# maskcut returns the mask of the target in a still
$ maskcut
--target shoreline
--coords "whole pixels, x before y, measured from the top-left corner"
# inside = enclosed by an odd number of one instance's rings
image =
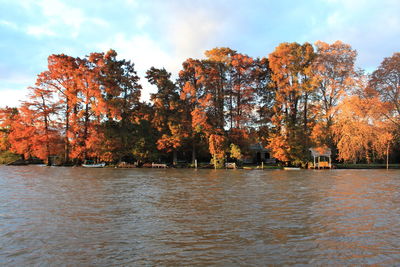
[[[386,169],[386,164],[337,164],[331,169],[327,168],[323,169],[324,168],[318,169],[312,169],[300,168],[300,170],[330,170],[339,169],[343,170],[348,169],[361,169],[359,170],[366,169],[364,170],[373,169]],[[268,165],[263,167],[255,165],[249,165],[236,168],[218,168],[218,170],[278,170],[284,170],[284,166]],[[49,166],[42,164],[28,164],[20,165],[0,164],[0,166],[11,166],[15,167],[24,166],[29,166],[52,167],[64,167],[83,168],[87,168],[87,167],[71,165],[55,165]],[[102,169],[161,169],[159,168],[154,168],[146,166],[147,167],[119,167],[116,165],[107,165]],[[191,167],[179,167],[170,166],[162,169],[215,169],[212,167],[201,167],[197,168]],[[400,164],[389,164],[389,169],[400,169]]]

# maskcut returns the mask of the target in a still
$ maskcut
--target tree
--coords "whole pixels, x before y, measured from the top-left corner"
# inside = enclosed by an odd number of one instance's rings
[[[16,108],[6,107],[4,108],[0,108],[0,151],[6,151],[10,149],[10,144],[8,138],[9,134],[12,129],[12,125],[18,116],[18,109]]]
[[[310,134],[309,104],[311,96],[314,92],[315,88],[312,82],[312,64],[315,54],[311,45],[307,43],[302,45],[295,43],[281,43],[269,57],[270,67],[273,73],[272,78],[277,87],[274,110],[275,113],[272,119],[274,130],[269,140],[269,147],[276,158],[283,161],[305,161],[308,154],[308,148],[310,144],[309,138]],[[282,142],[287,145],[281,147]],[[285,149],[285,151],[280,150]]]
[[[372,162],[375,158],[388,159],[389,155],[389,149],[390,145],[393,140],[393,129],[389,126],[393,125],[380,113],[380,100],[376,97],[366,97],[362,95],[354,95],[348,97],[339,105],[340,111],[332,127],[338,149],[338,156],[339,160],[350,161],[356,162],[365,159],[368,163]]]
[[[177,164],[177,149],[182,146],[183,139],[188,137],[186,132],[184,131],[181,120],[183,112],[176,86],[170,79],[171,74],[164,69],[157,69],[153,67],[147,71],[146,76],[150,83],[157,86],[158,92],[150,96],[154,106],[154,117],[152,122],[154,126],[160,133],[160,137],[157,141],[157,147],[159,150],[163,150],[167,152],[173,152],[173,163]]]
[[[53,92],[47,88],[35,87],[30,87],[29,100],[24,102],[20,110],[20,117],[26,117],[29,122],[30,120],[32,124],[31,126],[35,128],[35,135],[27,138],[29,138],[33,147],[33,155],[44,160],[51,165],[50,156],[59,154],[61,151],[62,138],[59,134],[59,124],[56,120],[59,109],[58,103],[54,101],[54,92]],[[20,128],[16,128],[13,134],[16,134],[15,131]]]
[[[192,163],[194,163],[196,158],[196,151],[197,143],[201,142],[202,136],[207,136],[210,131],[211,126],[210,126],[206,112],[208,106],[211,99],[210,95],[206,93],[202,82],[204,79],[203,65],[202,61],[193,59],[187,59],[182,65],[182,69],[179,73],[178,81],[180,98],[182,102],[184,114],[184,119],[182,122],[184,128],[190,138],[190,141],[192,145]]]
[[[236,54],[231,57],[231,69],[230,67],[233,88],[231,92],[232,96],[231,110],[230,111],[232,121],[231,125],[239,130],[251,122],[253,109],[255,101],[255,89],[252,85],[253,64],[253,60],[252,58],[242,54]]]
[[[378,96],[382,102],[381,109],[382,114],[389,120],[400,130],[400,53],[398,52],[389,57],[384,59],[378,68],[378,69],[373,72],[370,78],[369,85],[369,93]]]
[[[314,136],[313,141],[319,146],[328,145],[334,152],[336,149],[334,145],[332,128],[333,122],[338,111],[336,107],[338,104],[349,91],[354,84],[354,78],[356,74],[354,69],[354,65],[357,53],[350,45],[337,41],[333,44],[317,41],[315,45],[317,49],[316,53],[316,57],[313,63],[314,81],[316,83],[318,99],[319,103],[317,107],[319,111],[318,123],[314,129]]]
[[[221,168],[223,165],[225,156],[226,146],[226,137],[220,134],[211,134],[209,137],[209,150],[212,156],[213,164],[214,164],[214,168]]]
[[[62,54],[60,55],[52,55],[48,57],[48,70],[39,74],[36,82],[36,86],[58,93],[59,103],[62,108],[62,111],[60,115],[61,123],[64,129],[63,135],[64,137],[64,163],[70,163],[70,138],[72,133],[70,122],[72,114],[77,113],[78,97],[77,99],[78,89],[77,71],[79,67],[79,59]]]
[[[93,53],[88,57],[89,71],[94,72],[95,80],[99,87],[96,91],[102,93],[93,100],[96,100],[96,105],[91,105],[96,116],[100,116],[101,122],[101,127],[97,122],[96,127],[104,136],[107,141],[102,143],[97,149],[102,151],[107,154],[112,161],[120,161],[125,158],[129,158],[135,146],[136,142],[140,140],[141,136],[138,136],[138,127],[143,117],[140,111],[141,105],[140,98],[142,86],[139,83],[139,77],[136,73],[133,62],[122,59],[117,59],[117,54],[115,50],[110,50],[106,53]]]
[[[363,99],[357,96],[350,96],[343,101],[340,105],[340,112],[334,125],[333,126],[333,130],[338,149],[338,160],[351,161],[355,163],[366,157],[369,162],[369,154],[374,137],[374,131],[373,126],[371,123],[371,115],[370,103],[367,99]]]
[[[256,103],[255,106],[258,116],[254,120],[254,124],[257,128],[256,139],[257,142],[262,142],[266,143],[269,137],[269,133],[271,125],[271,119],[274,114],[273,109],[275,101],[275,97],[276,87],[273,81],[271,76],[272,72],[269,66],[269,62],[267,58],[260,59],[254,59],[254,69],[252,73],[252,81],[254,85],[255,91],[255,99]]]
[[[241,160],[243,157],[241,152],[240,147],[234,144],[231,144],[230,147],[230,157],[235,159],[237,160]]]
[[[227,121],[229,128],[233,128],[234,119],[233,108],[233,100],[232,81],[230,75],[230,70],[232,58],[236,53],[236,51],[226,47],[217,48],[219,47],[212,49],[205,52],[207,59],[203,61],[203,75],[201,81],[205,88],[205,91],[210,100],[207,108],[207,112],[210,124],[211,124],[213,129],[223,130]],[[226,112],[228,114],[228,118],[224,117]]]

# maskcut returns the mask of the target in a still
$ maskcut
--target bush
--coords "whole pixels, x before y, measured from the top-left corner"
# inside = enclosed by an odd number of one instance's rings
[[[21,158],[20,155],[15,154],[8,151],[0,151],[0,164],[7,164],[15,161]]]

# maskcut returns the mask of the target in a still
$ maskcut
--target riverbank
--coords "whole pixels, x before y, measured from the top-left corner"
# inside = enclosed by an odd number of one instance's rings
[[[386,164],[370,163],[372,164],[333,164],[333,169],[386,169]],[[236,169],[251,170],[276,169],[283,169],[284,166],[278,165],[264,165],[246,164],[236,168]],[[152,168],[151,162],[139,167],[133,164],[109,164],[104,167],[105,168]],[[195,167],[191,164],[180,164],[175,166],[171,165],[167,165],[167,168],[180,169],[194,169]],[[214,169],[213,165],[208,163],[198,163],[198,169]],[[0,161],[0,165],[7,165],[13,158],[11,154],[5,161]],[[392,163],[393,164],[389,164],[389,169],[400,169],[400,164],[396,164]],[[37,164],[31,164],[33,163],[24,162],[24,164],[14,164],[14,166],[27,165],[39,165]],[[69,166],[63,165],[52,166],[54,167],[60,166],[65,167],[80,167],[82,166],[68,165]],[[221,168],[224,169],[229,169],[227,168]]]
[[[372,163],[370,164],[335,164],[335,167],[338,169],[386,169],[386,164],[382,164]],[[389,169],[400,169],[400,164],[389,164]]]

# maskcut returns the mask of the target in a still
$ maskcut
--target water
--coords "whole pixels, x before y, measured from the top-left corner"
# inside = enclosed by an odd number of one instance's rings
[[[329,265],[400,265],[400,170],[334,170],[330,171],[232,170],[213,170],[97,169],[42,167],[10,167],[0,166],[0,266],[50,265],[55,266],[105,266],[178,265],[257,266],[269,264],[288,265],[294,264]]]

